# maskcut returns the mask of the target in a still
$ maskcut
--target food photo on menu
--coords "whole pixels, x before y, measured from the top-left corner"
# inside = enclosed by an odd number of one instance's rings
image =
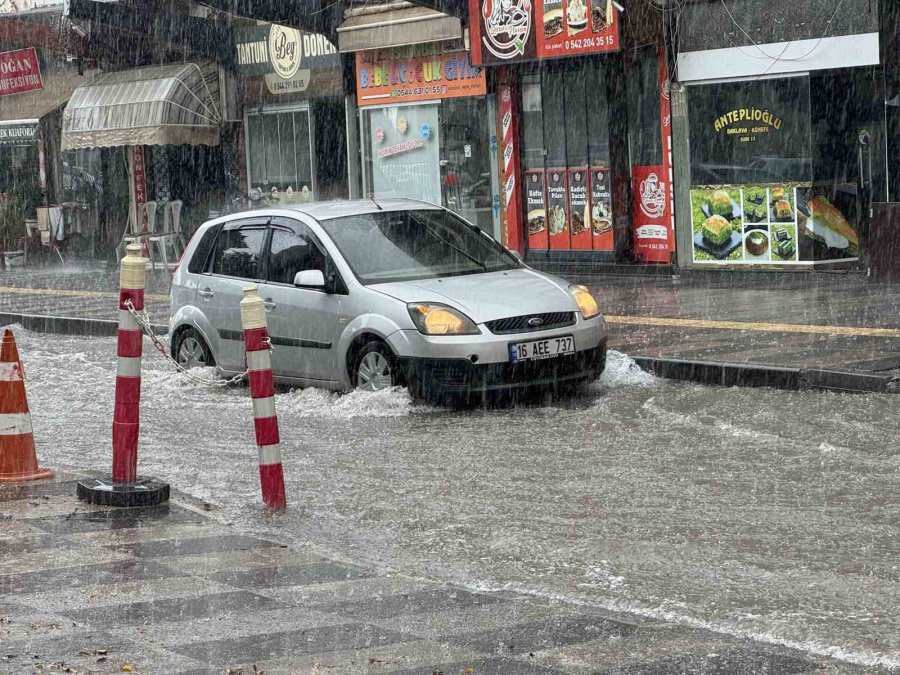
[[[723,188],[697,189],[691,191],[693,242],[694,261],[739,261],[743,259],[742,233],[743,225],[740,188],[724,187]]]
[[[812,260],[826,260],[859,257],[859,235],[841,211],[823,195],[812,196],[812,191],[807,191],[806,195],[797,200],[803,200],[797,207],[797,230],[802,236],[802,258]]]

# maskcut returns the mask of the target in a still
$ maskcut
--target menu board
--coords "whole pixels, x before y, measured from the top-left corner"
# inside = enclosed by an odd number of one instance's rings
[[[599,250],[610,251],[614,250],[614,241],[612,224],[613,220],[612,203],[610,183],[610,173],[608,169],[601,169],[595,168],[590,170],[590,227],[592,234],[592,250]]]
[[[479,18],[471,23],[470,52],[472,65],[494,64],[539,59],[547,59],[617,50],[619,46],[619,31],[617,11],[611,0],[469,0],[470,16]]]
[[[568,176],[569,210],[570,218],[570,248],[580,250],[592,250],[588,193],[588,167],[569,169]]]
[[[547,191],[549,242],[550,249],[570,249],[569,232],[569,223],[568,200],[566,174],[565,170],[547,170]]]
[[[768,184],[742,186],[726,185],[691,190],[693,261],[698,262],[785,265],[817,261],[853,260],[859,256],[859,235],[842,212],[823,195],[818,195],[806,184]]]
[[[547,211],[545,181],[545,175],[543,171],[525,171],[526,206],[529,249],[547,249],[549,245],[547,222]]]

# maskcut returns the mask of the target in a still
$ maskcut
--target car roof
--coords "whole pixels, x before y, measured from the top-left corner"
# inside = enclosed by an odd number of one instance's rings
[[[443,208],[432,203],[411,199],[389,198],[391,199],[372,199],[338,200],[318,202],[303,204],[287,204],[245,211],[232,215],[229,220],[234,217],[243,218],[256,214],[263,215],[283,215],[293,213],[301,213],[309,216],[317,221],[321,221],[348,216],[359,215],[383,211],[424,210],[434,210]]]

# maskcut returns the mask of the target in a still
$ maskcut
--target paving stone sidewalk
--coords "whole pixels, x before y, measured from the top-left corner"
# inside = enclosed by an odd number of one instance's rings
[[[823,675],[883,672],[701,630],[560,603],[552,605],[513,595],[480,593],[364,567],[311,549],[292,549],[221,523],[208,505],[181,494],[164,506],[119,510],[83,504],[75,499],[75,474],[61,474],[53,481],[0,486],[0,673],[140,673],[192,675],[230,673],[376,673],[442,675],[598,674],[665,675],[696,673],[771,675],[814,673]]]

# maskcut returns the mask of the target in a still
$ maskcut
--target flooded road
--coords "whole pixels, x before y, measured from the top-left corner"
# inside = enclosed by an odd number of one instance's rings
[[[861,664],[900,667],[900,450],[900,397],[714,388],[657,380],[641,372],[623,355],[613,353],[602,381],[575,398],[520,407],[456,412],[413,405],[404,390],[339,396],[316,390],[284,392],[277,396],[289,510],[272,517],[261,508],[248,390],[207,388],[174,374],[145,341],[140,472],[170,481],[173,488],[207,499],[243,529],[368,564],[483,591],[505,590],[645,615],[783,644]],[[31,334],[18,331],[41,464],[61,468],[109,470],[116,341]]]

